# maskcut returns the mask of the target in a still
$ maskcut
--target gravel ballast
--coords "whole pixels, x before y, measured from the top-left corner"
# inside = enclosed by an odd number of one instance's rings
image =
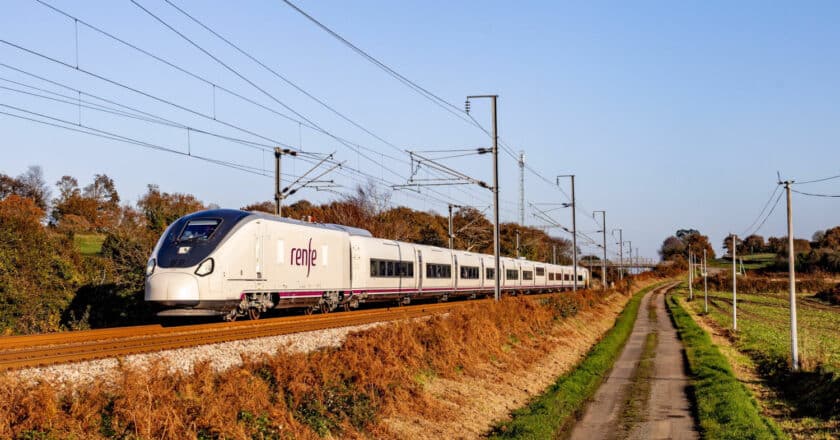
[[[368,329],[388,323],[373,323],[363,325],[342,327],[282,335],[242,340],[141,354],[131,355],[119,358],[111,358],[19,370],[11,373],[26,381],[48,381],[54,383],[77,384],[114,376],[121,365],[140,368],[156,362],[162,362],[174,372],[187,372],[200,362],[209,361],[216,371],[222,371],[231,367],[241,365],[243,357],[254,357],[262,355],[272,355],[282,351],[293,352],[308,352],[323,348],[340,346],[349,333]]]

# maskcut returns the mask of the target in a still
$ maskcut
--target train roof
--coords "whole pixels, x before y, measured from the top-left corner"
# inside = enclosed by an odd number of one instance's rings
[[[186,217],[210,217],[221,218],[224,220],[231,220],[235,222],[247,216],[252,216],[270,221],[281,222],[315,228],[325,229],[345,232],[353,236],[372,237],[372,234],[366,230],[342,225],[325,223],[307,222],[289,218],[278,217],[271,214],[260,212],[246,211],[234,209],[225,209],[215,209],[200,211],[189,215]]]

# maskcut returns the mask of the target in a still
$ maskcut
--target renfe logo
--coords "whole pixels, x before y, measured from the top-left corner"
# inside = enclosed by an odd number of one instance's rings
[[[316,250],[312,249],[311,244],[312,240],[310,237],[307,249],[299,248],[292,248],[290,252],[290,264],[293,265],[300,266],[307,265],[307,278],[309,275],[312,267],[316,266],[317,252]]]

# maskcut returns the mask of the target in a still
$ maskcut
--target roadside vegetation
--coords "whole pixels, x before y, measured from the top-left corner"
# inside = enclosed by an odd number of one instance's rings
[[[124,204],[114,181],[105,174],[96,174],[86,186],[71,176],[64,176],[52,185],[46,183],[40,167],[32,167],[17,178],[0,173],[0,304],[0,335],[25,334],[148,323],[154,319],[154,313],[143,301],[144,267],[154,245],[167,226],[181,216],[215,206],[188,194],[164,191],[151,184],[135,204]],[[447,246],[447,218],[432,212],[424,212],[391,205],[389,194],[370,185],[358,187],[355,192],[319,206],[302,200],[283,208],[287,217],[327,223],[337,223],[366,229],[378,237],[439,246]],[[501,227],[501,250],[503,255],[514,255],[517,230],[521,235],[520,255],[535,261],[549,261],[556,245],[559,264],[570,263],[571,244],[568,240],[551,237],[542,230],[504,223]],[[492,253],[492,225],[481,212],[472,208],[462,208],[454,213],[455,248]],[[262,202],[244,206],[244,210],[273,212],[273,202]]]
[[[620,354],[633,328],[642,297],[648,292],[661,284],[650,286],[636,293],[616,320],[615,325],[604,337],[573,370],[559,378],[551,387],[525,407],[513,412],[510,420],[501,423],[495,427],[490,436],[492,438],[555,438],[568,429],[574,421],[580,417],[585,409],[586,403],[595,393]]]
[[[712,342],[708,334],[700,328],[682,307],[676,295],[670,294],[666,302],[685,349],[692,381],[692,394],[694,398],[703,439],[768,439],[786,438],[774,423],[761,415],[756,403],[750,393],[736,378],[727,360]]]
[[[748,356],[757,373],[773,391],[772,399],[765,403],[787,433],[796,438],[835,438],[840,435],[840,345],[837,335],[840,327],[840,307],[830,305],[818,300],[810,293],[797,294],[799,350],[801,372],[791,372],[788,292],[758,293],[741,292],[739,278],[738,309],[738,333],[732,333],[732,292],[710,291],[709,296],[709,314],[704,316],[702,297],[690,304],[693,313],[703,317],[712,325],[728,334],[735,348]]]
[[[810,239],[793,238],[797,291],[799,348],[801,372],[791,373],[788,290],[788,237],[764,237],[754,234],[734,242],[730,236],[722,241],[727,254],[716,260],[713,253],[709,254],[709,276],[710,306],[708,315],[703,310],[703,279],[697,276],[694,287],[699,300],[683,304],[688,312],[726,345],[724,353],[741,380],[755,392],[764,415],[773,418],[785,433],[795,438],[840,438],[840,341],[837,337],[840,322],[840,225],[814,232]],[[683,229],[663,241],[660,251],[663,261],[657,269],[659,274],[685,277],[688,270],[687,258],[689,250],[695,255],[702,255],[702,236],[689,239],[692,229]],[[732,297],[731,252],[734,247],[737,253],[738,261],[738,332],[732,332]]]
[[[580,291],[537,301],[528,297],[505,298],[501,303],[473,304],[430,319],[399,322],[351,334],[341,346],[305,353],[284,353],[245,360],[244,365],[215,373],[209,361],[186,373],[170,372],[163,364],[143,368],[123,367],[113,376],[106,376],[93,383],[68,387],[47,383],[21,383],[8,374],[0,376],[0,438],[347,438],[395,436],[381,421],[387,417],[421,416],[435,421],[450,418],[452,411],[425,391],[429,382],[440,379],[457,380],[485,375],[489,364],[511,374],[522,371],[556,348],[558,339],[568,332],[564,323],[579,316],[590,322],[616,316],[605,312],[605,304],[624,304],[626,296],[621,292]],[[622,342],[615,331],[593,351],[574,386],[594,390],[601,374]],[[637,295],[630,310],[623,313],[617,327],[620,334],[628,333],[639,302]],[[490,374],[488,380],[499,380],[497,374]]]

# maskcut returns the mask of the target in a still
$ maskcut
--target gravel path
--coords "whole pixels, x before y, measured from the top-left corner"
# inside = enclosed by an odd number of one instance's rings
[[[292,352],[307,352],[322,348],[340,346],[348,334],[382,325],[386,323],[369,324],[328,329],[214,344],[128,356],[119,359],[112,358],[20,370],[10,373],[25,381],[49,381],[55,383],[83,383],[109,376],[114,376],[120,364],[141,368],[155,362],[163,362],[169,365],[171,371],[188,371],[198,362],[210,360],[214,369],[220,371],[242,364],[242,358],[265,354],[272,355],[284,350]]]

